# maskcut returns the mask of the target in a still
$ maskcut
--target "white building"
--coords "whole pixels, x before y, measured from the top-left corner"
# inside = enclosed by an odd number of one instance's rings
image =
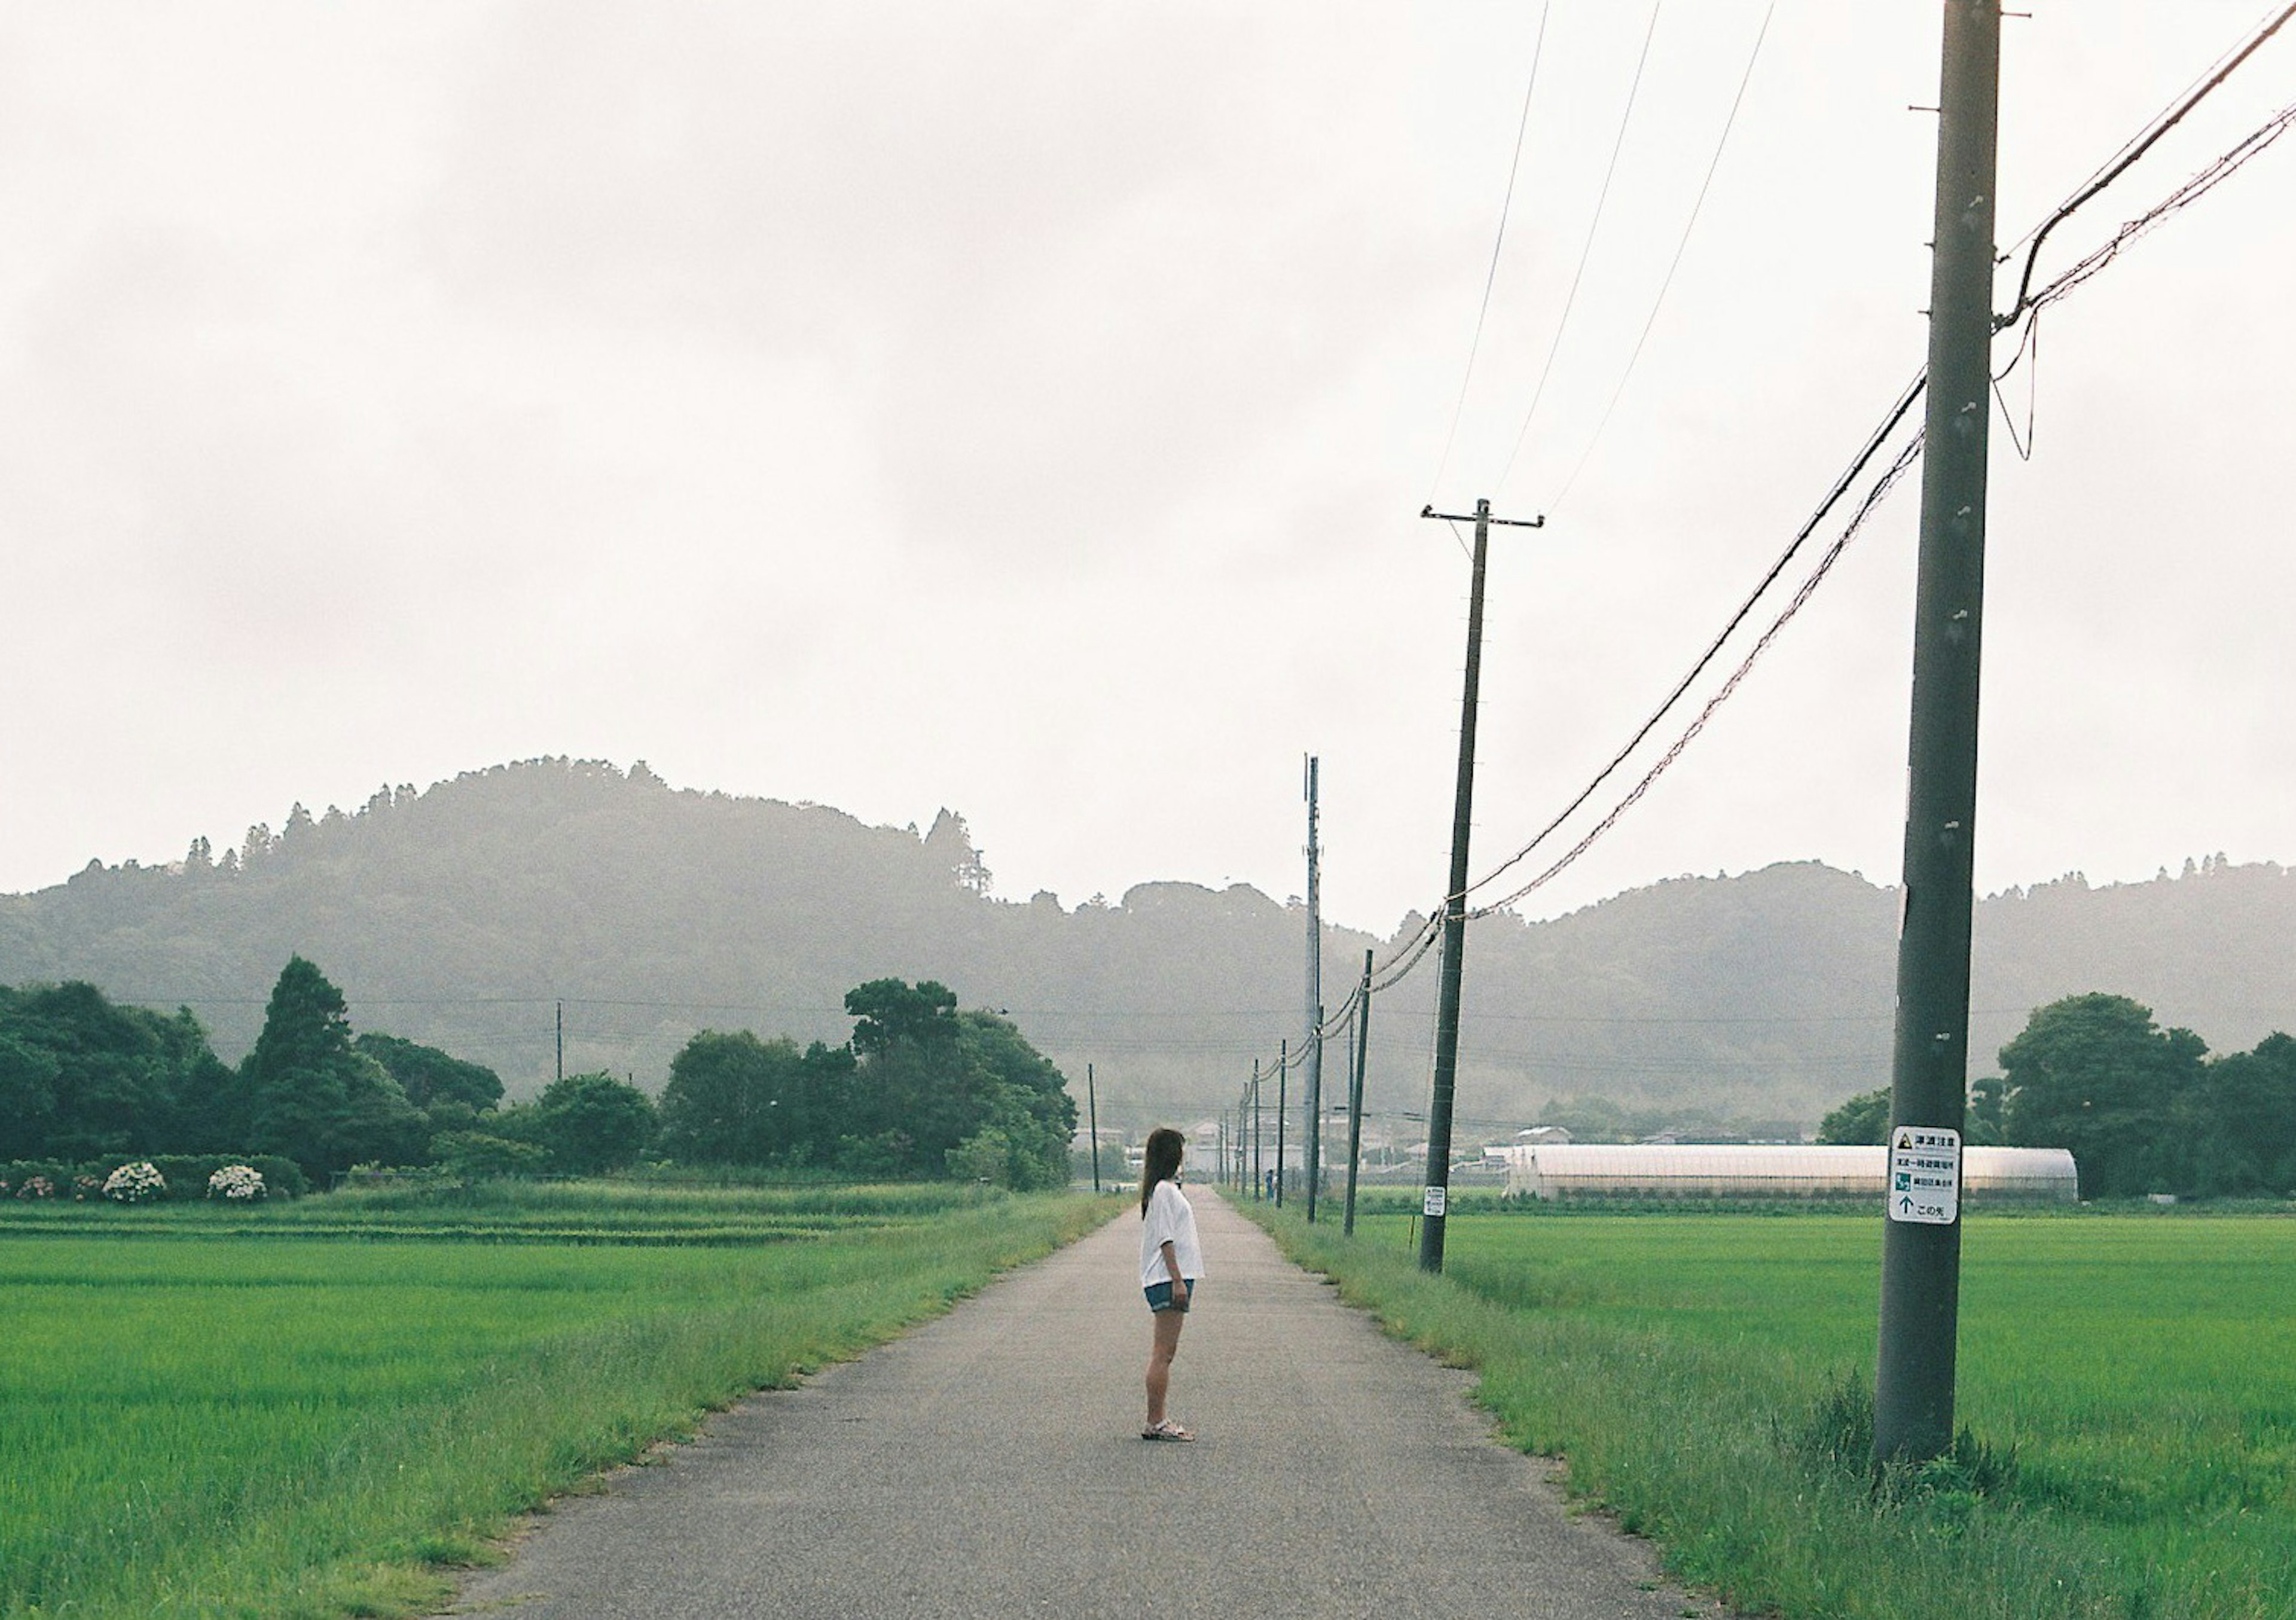
[[[1888,1149],[1876,1146],[1746,1145],[1620,1145],[1544,1143],[1509,1148],[1506,1196],[1666,1198],[1881,1198],[1887,1177]],[[2074,1202],[2078,1199],[2077,1169],[2070,1152],[2062,1148],[1965,1147],[1962,1176],[1963,1196],[1974,1201]]]

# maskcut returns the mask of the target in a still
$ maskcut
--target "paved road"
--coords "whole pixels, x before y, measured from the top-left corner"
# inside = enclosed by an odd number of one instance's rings
[[[1172,1384],[1171,1411],[1200,1434],[1193,1445],[1139,1441],[1148,1318],[1136,1287],[1137,1221],[1124,1217],[1066,1250],[1002,1279],[948,1315],[797,1389],[752,1397],[652,1467],[623,1471],[604,1493],[562,1502],[504,1567],[474,1577],[454,1613],[510,1612],[525,1620],[760,1620],[781,1616],[999,1616],[1040,1614],[1128,1620],[1179,1608],[1265,1620],[1286,1617],[1524,1616],[1542,1620],[1652,1620],[1712,1611],[1656,1583],[1649,1550],[1592,1521],[1567,1519],[1546,1467],[1499,1445],[1464,1397],[1467,1378],[1391,1342],[1206,1189],[1192,1188],[1211,1276],[1183,1339]]]

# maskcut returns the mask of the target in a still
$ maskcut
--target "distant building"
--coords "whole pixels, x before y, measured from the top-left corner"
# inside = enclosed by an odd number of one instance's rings
[[[1887,1177],[1888,1149],[1878,1146],[1645,1144],[1528,1144],[1509,1150],[1505,1196],[1546,1198],[1881,1199]],[[1973,1147],[1964,1150],[1962,1195],[1972,1201],[2075,1202],[2078,1198],[2077,1167],[2066,1149]]]

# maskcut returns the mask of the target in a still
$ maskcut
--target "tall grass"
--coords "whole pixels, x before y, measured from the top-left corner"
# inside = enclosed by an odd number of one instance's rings
[[[310,1616],[418,1612],[446,1594],[440,1567],[478,1557],[508,1517],[692,1427],[705,1411],[859,1351],[1103,1219],[1106,1206],[1075,1197],[934,1197],[883,1188],[881,1213],[906,1203],[910,1217],[741,1247],[320,1242],[283,1233],[262,1244],[143,1234],[0,1236],[0,1616]],[[626,1195],[566,1190],[549,1196],[602,1228]],[[634,1227],[663,1212],[641,1197],[623,1213]],[[206,1229],[210,1212],[188,1210],[187,1228]]]
[[[1450,1223],[1444,1277],[1417,1271],[1398,1217],[1364,1221],[1356,1241],[1255,1209],[1292,1252],[1414,1343],[1480,1371],[1480,1397],[1516,1445],[1566,1458],[1572,1492],[1661,1543],[1673,1570],[1744,1608],[1831,1620],[2289,1620],[2296,1612],[2296,1221],[2243,1219],[1978,1220],[1965,1236],[1958,1414],[1972,1431],[1964,1460],[1874,1489],[1858,1441],[1841,1442],[1844,1410],[1863,1395],[1875,1328],[1880,1232],[1873,1216],[1469,1218]]]
[[[280,1237],[567,1243],[723,1245],[777,1241],[860,1225],[908,1222],[982,1205],[1004,1196],[994,1189],[967,1184],[717,1186],[631,1181],[537,1182],[501,1179],[470,1183],[415,1181],[348,1188],[324,1196],[247,1205],[176,1204],[126,1206],[102,1202],[0,1202],[0,1234]]]

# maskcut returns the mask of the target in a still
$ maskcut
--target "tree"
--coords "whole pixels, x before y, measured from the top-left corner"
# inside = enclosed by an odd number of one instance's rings
[[[470,1180],[533,1175],[547,1169],[550,1155],[539,1145],[475,1131],[442,1131],[433,1139],[432,1149],[437,1164],[452,1173]]]
[[[374,1032],[361,1032],[354,1039],[354,1048],[376,1060],[400,1086],[412,1105],[426,1112],[443,1103],[462,1103],[480,1113],[497,1106],[504,1094],[504,1083],[492,1069],[452,1057],[443,1050],[393,1036]]]
[[[960,1048],[970,1067],[988,1082],[972,1089],[991,1096],[986,1125],[1001,1132],[1006,1142],[1010,1167],[1002,1183],[1021,1191],[1065,1186],[1070,1179],[1069,1149],[1077,1124],[1077,1108],[1060,1070],[1034,1048],[1010,1021],[982,1010],[960,1013]]]
[[[2011,1145],[2068,1147],[2079,1165],[2082,1190],[2092,1196],[2124,1196],[2176,1188],[2185,1179],[2172,1125],[2185,1105],[2180,1101],[2199,1078],[2206,1045],[2188,1029],[2160,1030],[2148,1008],[2124,996],[2093,993],[2064,998],[2036,1010],[2021,1033],[2002,1048],[2005,1135]]]
[[[2276,1032],[2249,1052],[2226,1055],[2208,1064],[2187,1097],[2179,1128],[2191,1150],[2188,1190],[2203,1196],[2296,1195],[2296,1039]]]
[[[1012,1146],[1004,1132],[994,1126],[986,1126],[947,1152],[945,1159],[952,1179],[986,1182],[1003,1187],[1011,1187],[1013,1168]]]
[[[849,1045],[856,1057],[857,1075],[840,1135],[839,1161],[852,1174],[934,1175],[945,1172],[945,1154],[977,1128],[988,1109],[961,1049],[955,995],[939,983],[883,979],[866,983],[847,992],[844,1005],[857,1021]]]
[[[162,1152],[186,1140],[186,1108],[197,1116],[223,1072],[196,1020],[184,1009],[173,1016],[114,1003],[89,983],[0,990],[0,1137],[25,1155],[84,1158],[134,1152]]]
[[[545,1089],[536,1103],[534,1128],[541,1144],[550,1151],[554,1168],[575,1174],[593,1174],[630,1165],[651,1146],[656,1131],[656,1112],[652,1099],[636,1087],[606,1073],[566,1075]]]
[[[242,1069],[253,1147],[294,1158],[315,1180],[360,1162],[407,1163],[422,1157],[428,1131],[422,1116],[381,1064],[355,1048],[343,995],[315,965],[295,955],[283,971],[267,1004],[264,1028]]]
[[[929,859],[952,874],[958,885],[978,896],[987,897],[993,884],[992,875],[973,843],[963,816],[944,807],[939,810],[922,845]]]
[[[1852,1098],[1824,1115],[1815,1136],[1817,1143],[1830,1145],[1885,1145],[1892,1106],[1892,1091],[1887,1087]],[[1991,1146],[2003,1143],[2003,1101],[2005,1081],[1999,1076],[1988,1076],[1971,1083],[1963,1131],[1964,1144]]]
[[[806,1055],[788,1038],[767,1041],[746,1031],[726,1033],[704,1030],[691,1039],[672,1061],[670,1077],[660,1100],[660,1145],[664,1153],[679,1163],[761,1165],[783,1160],[809,1138]]]
[[[30,1158],[45,1153],[55,1106],[59,1065],[53,1054],[39,1046],[29,1044],[13,1034],[0,1031],[0,1159]]]
[[[1964,1122],[1964,1137],[1965,1144],[1974,1146],[1998,1146],[2007,1144],[2005,1117],[2006,1080],[2000,1075],[1981,1077],[1971,1083]]]
[[[856,986],[845,999],[857,1024],[848,1046],[832,1048],[817,1042],[802,1053],[789,1040],[765,1040],[748,1032],[703,1032],[677,1054],[660,1106],[661,1147],[674,1159],[696,1164],[820,1164],[859,1177],[960,1176],[1022,1189],[1065,1185],[1076,1111],[1062,1076],[1007,1020],[983,1011],[959,1011],[954,993],[939,983],[882,979]]]
[[[865,1058],[905,1046],[933,1050],[953,1044],[957,1035],[956,996],[943,984],[927,980],[912,986],[897,978],[869,981],[846,992],[845,1010],[857,1020],[850,1041],[856,1054]]]
[[[1890,1120],[1891,1093],[1888,1087],[1853,1097],[1824,1116],[1815,1137],[1817,1143],[1830,1145],[1884,1145]]]

